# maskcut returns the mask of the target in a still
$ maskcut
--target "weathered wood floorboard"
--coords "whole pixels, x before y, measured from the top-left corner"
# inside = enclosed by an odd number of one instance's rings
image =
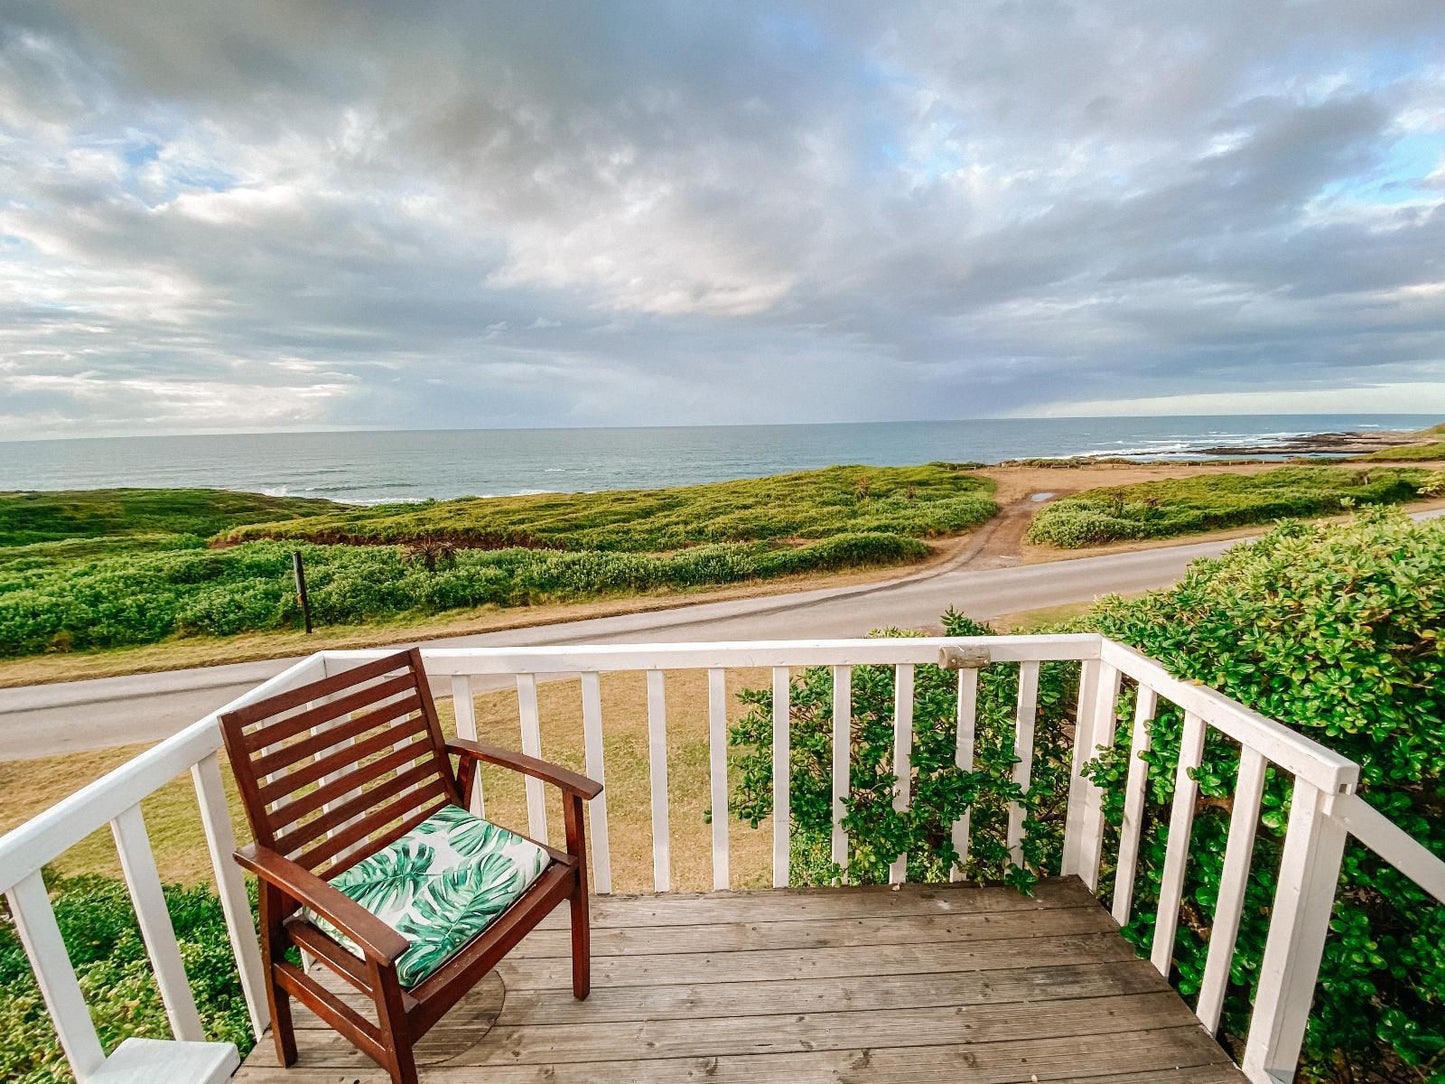
[[[537,931],[417,1046],[423,1084],[614,1081],[889,1082],[944,1080],[996,1084],[1075,1080],[1101,1084],[1238,1084],[1244,1079],[1149,963],[1137,957],[1103,909],[1074,878],[1044,883],[1033,900],[1006,889],[957,886],[779,891],[595,899],[592,996],[583,1003],[571,998],[568,945],[557,915]],[[269,1041],[252,1053],[235,1079],[242,1084],[380,1084],[387,1076],[307,1011],[297,1009],[299,1065],[279,1070]]]

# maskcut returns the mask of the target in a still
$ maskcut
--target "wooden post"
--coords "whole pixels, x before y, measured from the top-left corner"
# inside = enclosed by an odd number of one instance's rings
[[[294,550],[293,555],[293,569],[299,606],[300,606],[303,618],[305,633],[309,635],[313,630],[309,606],[309,600],[306,586],[302,554],[300,550]]]

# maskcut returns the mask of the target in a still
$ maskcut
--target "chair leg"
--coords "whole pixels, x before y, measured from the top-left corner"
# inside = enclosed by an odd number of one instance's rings
[[[263,957],[267,978],[267,995],[272,1024],[272,1032],[279,1064],[284,1067],[292,1066],[298,1058],[289,994],[277,981],[275,975],[275,962],[284,958],[286,940],[281,916],[282,898],[280,892],[273,886],[263,883],[259,895],[260,923],[263,934]]]
[[[402,1001],[402,993],[394,965],[384,969],[375,963],[368,963],[369,978],[376,1000],[378,1018],[377,1022],[386,1056],[385,1068],[389,1071],[393,1084],[419,1084],[413,1049],[413,1038],[409,1022]]]
[[[409,1039],[403,1043],[399,1043],[389,1051],[393,1063],[388,1067],[393,1084],[419,1084],[418,1075],[412,1045]]]
[[[572,976],[574,997],[579,1000],[586,999],[590,992],[590,919],[585,879],[580,875],[570,898],[572,965]]]
[[[279,1064],[284,1067],[289,1067],[295,1064],[298,1057],[289,994],[273,978],[268,984],[268,999],[272,1022],[272,1031]],[[267,965],[268,971],[271,965],[268,960]]]
[[[577,857],[576,877],[570,898],[572,969],[574,997],[579,1000],[586,999],[590,992],[590,925],[584,813],[581,796],[573,794],[564,797],[564,820],[568,854]]]

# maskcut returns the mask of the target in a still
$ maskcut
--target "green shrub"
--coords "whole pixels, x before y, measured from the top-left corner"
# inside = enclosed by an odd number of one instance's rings
[[[758,542],[703,545],[662,554],[524,549],[460,551],[451,566],[430,572],[393,546],[302,545],[313,617],[318,624],[350,624],[490,605],[512,606],[671,588],[683,589],[759,578],[914,561],[930,553],[926,545],[910,537],[877,534],[838,534],[804,545]],[[51,650],[99,648],[156,642],[176,634],[227,635],[297,626],[290,545],[260,541],[216,551],[184,550],[122,556],[43,568],[0,569],[0,655],[18,656]]]
[[[1417,525],[1401,514],[1374,510],[1346,524],[1286,525],[1215,560],[1196,562],[1176,586],[1135,600],[1107,598],[1066,630],[1093,629],[1136,647],[1182,678],[1202,682],[1348,756],[1362,766],[1361,795],[1436,854],[1445,856],[1445,519]],[[1010,779],[1017,667],[988,667],[979,678],[977,770],[963,774],[955,766],[954,676],[927,665],[916,668],[912,809],[892,811],[892,668],[854,667],[848,873],[855,882],[881,882],[890,859],[907,850],[909,880],[944,880],[956,859],[948,827],[967,808],[973,825],[967,878],[1003,879],[1022,888],[1058,870],[1077,667],[1043,665],[1023,870],[1010,867],[1004,845],[1005,805],[1018,794]],[[1353,841],[1347,853],[1302,1060],[1302,1079],[1353,1084],[1378,1081],[1445,1082],[1445,909]],[[831,865],[831,676],[823,667],[796,676],[791,693],[792,880],[825,884],[839,872]],[[1189,1000],[1198,992],[1219,884],[1239,747],[1212,730],[1197,777],[1200,787],[1171,980]],[[1271,768],[1220,1036],[1239,1054],[1264,945],[1292,783]],[[1154,723],[1133,919],[1124,934],[1147,954],[1152,938],[1182,724],[1181,712],[1162,702]],[[752,824],[771,812],[771,695],[766,689],[740,693],[749,710],[729,734],[739,772],[732,808]],[[1104,790],[1109,831],[1101,895],[1110,898],[1127,768],[1133,693],[1127,687],[1120,699],[1118,740],[1087,769]],[[950,611],[943,622],[951,636],[987,632]]]
[[[73,491],[0,492],[0,546],[15,546],[83,538],[172,535],[211,535],[236,525],[323,513],[338,508],[334,502],[316,499],[279,497],[214,489],[142,489],[138,488]]]
[[[1417,525],[1399,514],[1371,513],[1345,526],[1281,526],[1253,545],[1235,547],[1218,560],[1197,562],[1176,587],[1133,601],[1105,599],[1086,623],[1160,660],[1177,676],[1203,682],[1360,763],[1362,796],[1440,856],[1445,851],[1445,521]],[[1315,1080],[1368,1081],[1367,1066],[1390,1067],[1388,1079],[1445,1081],[1445,909],[1360,845],[1350,843],[1306,1042],[1305,1061]],[[1186,995],[1198,990],[1218,883],[1239,748],[1213,732],[1199,773],[1200,796],[1172,977]],[[1250,994],[1262,950],[1289,801],[1290,781],[1271,771],[1224,1021],[1224,1033],[1238,1039],[1247,1027]],[[1149,757],[1149,799],[1136,893],[1142,912],[1124,932],[1141,946],[1153,939],[1152,903],[1157,897],[1181,722],[1179,711],[1164,709],[1153,728],[1157,751]],[[1107,792],[1110,823],[1121,820],[1123,776],[1127,768],[1127,721],[1115,750],[1092,767]]]
[[[240,526],[225,533],[227,543],[260,539],[299,539],[318,543],[389,544],[428,539],[479,549],[521,548],[654,553],[697,545],[775,540],[815,540],[841,534],[881,533],[931,537],[976,527],[996,514],[992,481],[946,463],[912,467],[837,466],[819,470],[663,489],[479,498],[336,510],[298,520]]]
[[[49,880],[55,914],[102,1043],[108,1051],[129,1036],[171,1038],[171,1033],[126,887],[120,880],[93,875]],[[205,885],[189,888],[166,886],[165,896],[207,1039],[234,1042],[244,1055],[253,1045],[248,1015],[219,901]],[[0,1080],[40,1084],[73,1080],[18,937],[9,925],[0,925]]]
[[[1064,548],[1078,548],[1118,541],[1163,538],[1233,527],[1263,524],[1285,518],[1336,514],[1354,507],[1401,503],[1419,498],[1432,483],[1432,474],[1416,469],[1368,469],[1303,466],[1287,467],[1251,475],[1223,473],[1090,490],[1050,502],[1032,518],[1027,541]]]

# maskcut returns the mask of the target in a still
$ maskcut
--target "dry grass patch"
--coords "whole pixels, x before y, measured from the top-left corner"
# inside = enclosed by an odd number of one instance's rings
[[[651,808],[645,678],[640,672],[602,675],[605,759],[614,892],[653,891]],[[668,786],[673,889],[704,890],[712,888],[708,737],[706,673],[688,670],[667,675]],[[130,746],[67,756],[0,763],[0,832],[15,827],[143,751],[144,746]],[[189,775],[172,781],[141,804],[163,880],[189,884],[210,879],[211,868]],[[541,683],[538,690],[543,756],[577,770],[584,770],[580,682],[575,678]],[[766,822],[755,830],[734,820],[729,827],[733,888],[764,887],[770,882],[771,826]],[[527,831],[525,793],[521,778],[500,768],[483,768],[482,777],[488,818],[520,831]],[[479,738],[495,744],[521,748],[515,690],[480,693],[474,700]],[[53,865],[64,874],[95,872],[119,876],[119,865],[109,831],[103,828],[63,854]],[[223,761],[223,776],[238,838],[249,837],[233,780]],[[562,846],[562,808],[554,792],[548,794],[549,843]],[[768,682],[764,671],[729,672],[728,692]],[[454,717],[450,700],[437,704],[446,733],[454,734]],[[742,717],[742,707],[729,695],[729,721]]]

